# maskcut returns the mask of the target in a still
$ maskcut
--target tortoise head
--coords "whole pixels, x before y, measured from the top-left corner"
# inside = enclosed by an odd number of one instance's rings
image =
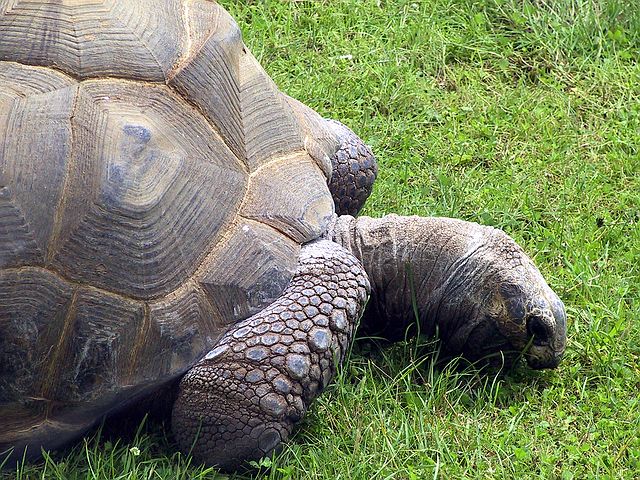
[[[490,305],[489,317],[495,324],[497,329],[517,351],[523,352],[529,366],[535,369],[553,368],[557,367],[563,355],[566,344],[566,317],[564,305],[554,291],[549,287],[536,267],[530,262],[505,274]]]
[[[534,369],[554,368],[558,366],[566,347],[566,315],[563,303],[550,287],[532,261],[514,241],[500,230],[490,229],[491,233],[486,237],[484,246],[475,250],[457,269],[456,274],[465,278],[464,285],[457,288],[457,315],[460,320],[452,322],[454,327],[445,332],[444,342],[452,347],[446,349],[459,352],[473,360],[487,357],[499,351],[505,353],[508,360],[524,355],[529,366]]]

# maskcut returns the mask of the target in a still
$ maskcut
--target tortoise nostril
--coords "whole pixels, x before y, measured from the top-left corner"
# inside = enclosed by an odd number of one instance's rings
[[[545,323],[543,317],[535,315],[528,318],[527,323],[527,328],[528,332],[533,338],[533,343],[537,345],[545,344],[549,342],[550,336],[549,326]]]

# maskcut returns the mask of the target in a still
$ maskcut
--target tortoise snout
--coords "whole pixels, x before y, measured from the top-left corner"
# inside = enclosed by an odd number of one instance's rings
[[[564,305],[552,291],[551,293],[547,307],[531,313],[528,317],[526,326],[528,335],[532,338],[532,344],[527,354],[527,362],[534,369],[554,368],[558,366],[563,356],[566,344],[566,315]]]
[[[533,337],[533,345],[544,345],[549,344],[553,336],[553,333],[555,329],[553,324],[550,319],[538,314],[533,314],[527,320],[527,331],[530,337]]]

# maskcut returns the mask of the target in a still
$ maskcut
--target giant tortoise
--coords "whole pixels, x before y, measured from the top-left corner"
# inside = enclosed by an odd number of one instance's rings
[[[237,25],[221,6],[210,0],[0,0],[0,450],[17,458],[66,445],[104,418],[180,381],[172,411],[172,429],[180,447],[202,461],[228,469],[271,453],[286,439],[344,358],[360,316],[363,329],[395,340],[417,321],[423,334],[439,333],[444,352],[476,360],[496,352],[521,352],[533,368],[557,367],[565,347],[566,327],[564,306],[520,247],[501,230],[453,219],[412,217],[354,218],[371,188],[376,166],[370,150],[348,129],[281,93],[245,46]]]

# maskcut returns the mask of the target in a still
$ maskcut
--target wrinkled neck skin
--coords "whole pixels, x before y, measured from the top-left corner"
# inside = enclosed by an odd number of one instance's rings
[[[454,229],[446,229],[448,235],[442,236],[442,219],[429,219],[389,216],[382,219],[343,217],[337,219],[333,240],[347,248],[363,263],[372,283],[372,292],[366,317],[362,321],[362,328],[367,332],[392,340],[398,340],[405,337],[409,329],[420,328],[420,333],[433,336],[437,326],[443,342],[452,347],[461,346],[479,319],[473,318],[473,312],[463,311],[463,304],[452,297],[465,293],[465,287],[473,280],[465,270],[465,261],[482,243],[482,239]],[[416,325],[416,312],[420,322]]]
[[[549,337],[544,345],[530,347],[528,362],[534,368],[556,367],[564,350],[566,326],[562,303],[548,286],[537,269],[518,245],[502,231],[469,222],[446,218],[405,217],[389,215],[379,219],[343,216],[337,217],[329,234],[333,240],[351,251],[364,265],[372,286],[371,300],[361,323],[363,333],[395,340],[419,333],[431,336],[438,332],[442,343],[441,352],[448,356],[461,354],[473,361],[503,352],[509,361],[531,344],[532,336],[527,326],[530,318],[539,317]]]

